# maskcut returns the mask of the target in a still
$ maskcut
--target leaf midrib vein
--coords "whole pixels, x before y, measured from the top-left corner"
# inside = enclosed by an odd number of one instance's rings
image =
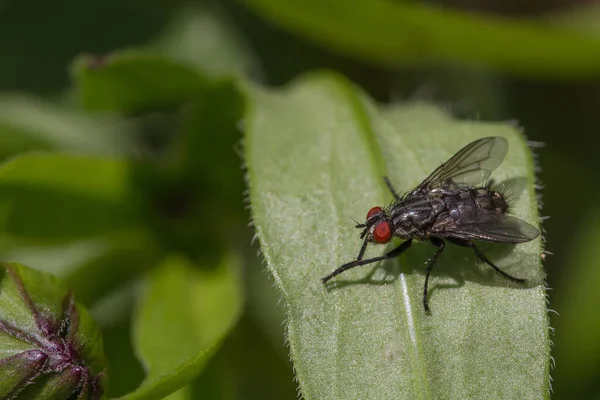
[[[358,96],[355,91],[350,88],[342,81],[339,86],[346,95],[347,98],[361,132],[364,139],[367,143],[372,164],[375,170],[379,172],[379,180],[382,181],[382,177],[387,175],[387,170],[384,157],[382,155],[380,146],[363,102]],[[403,294],[401,301],[399,301],[404,307],[409,332],[413,330],[414,334],[409,334],[413,350],[410,354],[413,354],[417,365],[416,371],[420,375],[420,379],[416,378],[414,383],[417,387],[417,392],[427,398],[429,398],[428,382],[425,372],[422,353],[419,344],[419,333],[416,324],[410,324],[414,319],[415,313],[412,312],[412,308],[410,303]],[[382,188],[382,194],[385,192],[381,183],[378,187]],[[394,282],[397,288],[399,282]],[[404,291],[404,287],[401,291]]]

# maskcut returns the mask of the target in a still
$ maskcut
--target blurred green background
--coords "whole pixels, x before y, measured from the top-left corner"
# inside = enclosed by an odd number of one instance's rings
[[[6,158],[27,150],[53,148],[89,153],[127,154],[139,161],[131,177],[138,208],[162,246],[181,251],[208,264],[231,246],[244,255],[245,313],[193,388],[207,398],[296,399],[296,385],[284,340],[282,307],[278,303],[279,296],[256,255],[258,247],[250,244],[253,235],[243,197],[244,183],[240,157],[241,135],[235,123],[237,111],[228,106],[241,101],[226,80],[212,86],[209,101],[181,111],[166,104],[119,114],[85,112],[73,94],[71,72],[74,59],[82,53],[101,55],[128,48],[146,48],[204,68],[208,77],[240,74],[267,85],[280,86],[304,71],[326,68],[340,71],[381,102],[420,100],[434,101],[460,118],[516,122],[531,141],[546,143],[537,149],[543,198],[543,209],[547,254],[544,264],[548,275],[550,318],[554,329],[554,398],[600,398],[600,218],[600,159],[597,155],[600,142],[600,4],[578,0],[529,1],[483,0],[394,1],[407,6],[404,24],[420,17],[418,6],[449,13],[465,12],[474,21],[493,21],[499,31],[483,33],[481,48],[486,48],[485,36],[512,32],[514,22],[567,27],[589,41],[579,46],[586,57],[570,52],[569,37],[542,37],[547,52],[527,54],[527,29],[504,41],[491,44],[495,53],[480,57],[472,43],[456,41],[446,56],[432,44],[429,52],[410,49],[401,61],[369,52],[369,43],[354,43],[312,21],[309,13],[297,17],[267,0],[240,2],[200,2],[145,0],[62,1],[6,0],[0,4],[0,51],[0,157]],[[107,289],[81,290],[80,299],[93,306],[102,325],[113,370],[111,394],[120,395],[136,387],[144,376],[140,365],[133,356],[128,338],[132,296],[126,284],[106,298]],[[42,240],[16,238],[7,231],[0,246],[4,256],[58,274],[89,259],[96,241],[46,237]],[[404,26],[416,47],[436,42],[426,23]],[[191,115],[210,122],[211,137],[186,135],[195,122]],[[126,251],[129,263],[152,264],[154,254]],[[127,282],[139,274],[133,268],[112,279]],[[441,19],[435,28],[462,29]],[[125,305],[116,316],[109,304]],[[356,26],[357,37],[370,26]],[[382,37],[382,42],[394,44],[395,37]],[[522,63],[503,62],[523,56]],[[114,262],[108,254],[99,264]],[[352,20],[352,7],[345,10]]]

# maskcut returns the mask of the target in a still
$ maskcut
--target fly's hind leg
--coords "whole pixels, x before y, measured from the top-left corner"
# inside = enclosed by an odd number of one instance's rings
[[[445,248],[445,242],[440,238],[436,237],[432,237],[428,240],[437,247],[436,251],[427,261],[427,265],[425,273],[426,274],[424,287],[423,294],[423,305],[426,312],[430,311],[428,303],[428,283],[430,274],[439,256]]]
[[[469,240],[458,239],[452,238],[446,238],[452,243],[464,247],[468,247],[472,249],[480,260],[484,262],[491,267],[500,274],[506,278],[515,282],[521,283],[525,283],[525,279],[517,278],[503,271],[488,259],[485,255],[474,243]]]

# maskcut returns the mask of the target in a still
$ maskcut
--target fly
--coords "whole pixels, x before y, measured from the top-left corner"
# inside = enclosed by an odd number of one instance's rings
[[[429,311],[427,292],[430,274],[446,245],[446,241],[459,246],[471,248],[479,259],[509,280],[524,283],[524,279],[517,278],[501,270],[475,245],[474,241],[516,244],[530,241],[541,235],[537,228],[522,220],[508,214],[508,204],[503,193],[493,190],[490,185],[474,186],[487,180],[489,176],[502,162],[508,152],[508,141],[502,137],[486,137],[468,144],[435,170],[420,185],[402,197],[394,189],[388,178],[383,178],[394,197],[393,203],[386,208],[372,207],[367,214],[365,223],[355,225],[363,232],[359,235],[363,242],[356,260],[346,263],[322,279],[323,284],[348,269],[399,256],[409,249],[413,240],[428,241],[438,248],[427,261],[423,294],[423,304],[425,311]],[[398,247],[381,256],[363,260],[368,243],[386,244],[394,237],[405,239]]]

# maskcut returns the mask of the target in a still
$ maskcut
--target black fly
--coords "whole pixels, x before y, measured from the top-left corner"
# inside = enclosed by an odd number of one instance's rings
[[[429,276],[439,256],[445,248],[445,240],[456,245],[472,248],[477,257],[505,277],[513,281],[522,283],[526,280],[513,277],[493,264],[472,241],[478,241],[517,244],[530,241],[538,237],[540,233],[537,228],[518,218],[508,215],[508,203],[502,193],[491,189],[489,184],[483,187],[473,186],[487,180],[493,170],[500,165],[508,151],[508,141],[501,137],[486,137],[470,143],[439,167],[417,187],[404,196],[400,196],[393,188],[388,178],[385,178],[386,184],[394,196],[394,201],[388,208],[374,207],[368,212],[365,223],[355,226],[363,230],[360,236],[363,242],[356,260],[343,265],[321,280],[325,283],[348,269],[399,256],[411,246],[413,239],[427,240],[438,248],[427,262],[423,295],[424,310],[429,311],[427,296]],[[396,248],[381,256],[368,259],[363,258],[368,243],[384,244],[389,242],[393,236],[406,240]]]

